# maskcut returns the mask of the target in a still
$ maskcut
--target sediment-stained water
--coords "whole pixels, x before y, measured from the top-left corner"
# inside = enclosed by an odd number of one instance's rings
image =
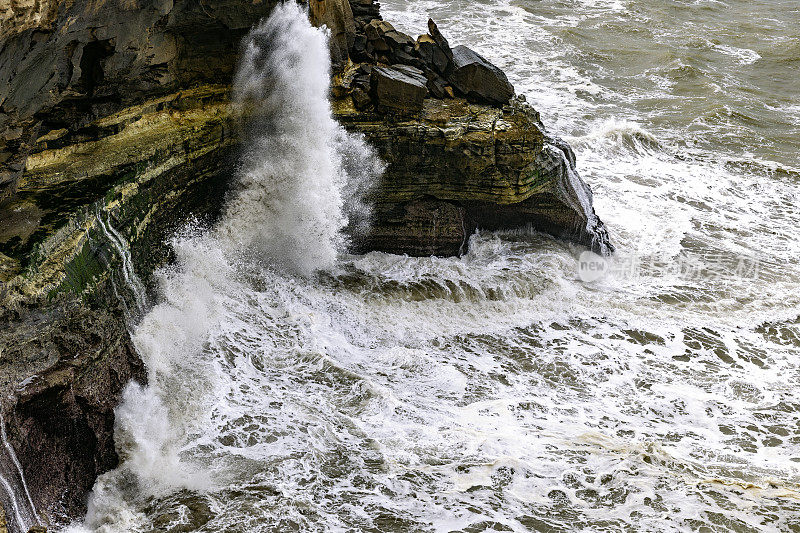
[[[297,97],[316,111],[305,118],[322,122],[286,126],[280,152],[250,154],[239,193],[218,229],[190,231],[174,240],[178,264],[161,275],[161,300],[135,328],[135,341],[150,370],[150,384],[128,388],[115,428],[123,465],[98,479],[86,519],[72,528],[95,531],[748,531],[800,531],[800,218],[800,84],[800,13],[794,1],[533,1],[431,2],[387,0],[383,16],[411,34],[421,33],[430,14],[452,43],[470,45],[500,65],[556,134],[569,138],[617,249],[600,278],[590,283],[579,269],[579,249],[527,231],[475,235],[464,258],[409,258],[378,253],[343,255],[340,231],[352,199],[341,193],[380,169],[367,148],[323,119],[327,79],[320,75]],[[325,42],[289,7],[251,37],[254,47],[269,30],[289,32],[300,66],[324,70]],[[283,154],[313,154],[326,160],[324,180],[310,180],[273,202],[268,190],[309,167],[293,159],[266,176]],[[358,155],[360,171],[344,177],[340,157],[344,148]],[[280,206],[297,207],[307,215],[296,220]],[[276,243],[292,252],[275,255]],[[264,112],[275,119],[281,105]]]

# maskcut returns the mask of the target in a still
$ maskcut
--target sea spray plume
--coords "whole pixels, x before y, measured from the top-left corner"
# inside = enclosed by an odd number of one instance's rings
[[[360,139],[349,137],[333,119],[328,100],[330,77],[330,64],[327,34],[312,26],[304,9],[292,2],[277,6],[269,18],[251,31],[246,39],[239,68],[234,81],[234,104],[245,118],[246,138],[242,164],[235,189],[228,201],[217,235],[224,244],[239,250],[252,250],[281,269],[304,276],[332,267],[338,254],[347,245],[342,230],[347,224],[347,213],[363,218],[363,204],[356,198],[364,193],[364,187],[353,183],[363,183],[382,170],[372,152]],[[345,155],[351,160],[356,145],[359,164],[344,164]]]
[[[204,358],[203,345],[225,312],[228,294],[238,292],[236,261],[243,251],[253,251],[282,270],[303,275],[331,266],[346,243],[342,231],[350,217],[364,221],[366,210],[362,197],[366,187],[383,168],[363,139],[346,133],[333,119],[327,99],[330,70],[325,32],[309,26],[306,13],[295,4],[282,4],[246,38],[242,61],[235,81],[234,96],[237,107],[248,117],[242,166],[218,227],[208,232],[188,230],[172,240],[176,265],[158,272],[160,301],[144,316],[133,332],[133,341],[148,370],[147,387],[133,383],[127,386],[116,412],[115,436],[122,465],[97,479],[83,526],[108,531],[129,531],[147,517],[131,510],[142,500],[180,488],[202,491],[213,485],[202,466],[195,464],[185,448],[187,435],[200,433],[209,416],[203,402],[218,384],[213,362]]]

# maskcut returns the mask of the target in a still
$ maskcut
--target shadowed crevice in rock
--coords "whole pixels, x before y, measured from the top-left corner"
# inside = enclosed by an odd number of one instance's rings
[[[76,84],[76,89],[84,93],[88,96],[94,95],[96,88],[101,85],[105,77],[104,70],[104,66],[105,60],[113,54],[114,47],[110,39],[100,41],[92,41],[83,46],[80,62],[80,66],[81,74]]]

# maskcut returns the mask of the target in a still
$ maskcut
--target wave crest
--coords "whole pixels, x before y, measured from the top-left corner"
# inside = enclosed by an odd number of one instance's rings
[[[609,119],[593,129],[586,135],[573,139],[572,142],[579,147],[596,147],[600,145],[613,151],[627,151],[639,154],[648,154],[663,151],[662,143],[654,135],[635,122],[625,120]]]

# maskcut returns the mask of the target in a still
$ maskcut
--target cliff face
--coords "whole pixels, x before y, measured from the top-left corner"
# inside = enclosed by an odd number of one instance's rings
[[[125,326],[138,313],[140,296],[129,291],[131,266],[145,281],[156,267],[171,260],[166,238],[191,216],[212,222],[222,203],[239,141],[237,122],[229,106],[230,84],[242,35],[276,5],[273,0],[92,0],[20,0],[0,6],[0,306],[0,394],[10,443],[17,452],[37,509],[54,520],[85,512],[85,494],[98,474],[117,464],[113,441],[113,409],[124,384],[145,377]],[[331,27],[331,53],[338,68],[332,92],[334,115],[347,129],[363,133],[387,162],[387,170],[373,193],[374,215],[370,231],[354,234],[355,247],[418,255],[464,252],[467,238],[477,227],[489,229],[529,225],[600,250],[609,247],[607,234],[591,208],[591,194],[574,172],[574,157],[565,145],[547,134],[536,112],[519,99],[495,67],[467,49],[452,49],[434,24],[416,41],[383,22],[372,0],[310,0],[311,19]]]
[[[85,513],[86,495],[97,476],[118,463],[113,441],[114,409],[124,385],[133,379],[141,381],[146,376],[128,336],[128,321],[137,313],[136,299],[127,291],[125,261],[130,261],[143,276],[170,259],[164,240],[189,216],[213,218],[224,194],[226,181],[218,178],[230,160],[234,147],[225,98],[235,66],[241,37],[276,4],[264,1],[36,1],[20,0],[0,5],[0,325],[0,392],[8,442],[16,452],[38,512],[54,522]],[[0,503],[12,510],[9,494],[0,489]],[[13,512],[8,518],[13,532],[21,529]],[[0,462],[13,470],[12,458],[2,455]]]
[[[252,24],[269,13],[275,2],[266,0],[211,2],[153,0],[76,2],[51,0],[13,2],[0,11],[2,47],[0,59],[0,280],[7,280],[31,263],[37,247],[65,225],[75,211],[84,208],[137,170],[131,166],[147,164],[162,146],[169,152],[177,142],[195,143],[216,123],[222,130],[220,143],[230,147],[236,132],[226,123],[225,92],[202,88],[228,87],[236,62],[239,41]],[[542,230],[602,249],[608,242],[601,228],[593,232],[591,214],[569,195],[575,184],[564,178],[575,161],[554,159],[545,148],[551,144],[535,111],[519,103],[502,108],[514,91],[500,71],[465,47],[452,48],[433,22],[428,33],[415,40],[382,21],[372,1],[311,0],[310,13],[317,24],[331,26],[331,53],[340,69],[353,61],[334,87],[339,117],[347,127],[366,133],[390,164],[379,194],[375,233],[359,239],[363,246],[405,253],[456,253],[459,247],[437,245],[419,231],[426,221],[408,219],[408,228],[397,218],[407,202],[432,197],[464,211],[458,225],[467,230],[530,224]],[[406,239],[385,238],[391,231],[407,232]],[[166,145],[153,145],[146,140],[166,135]],[[378,64],[385,65],[363,80],[363,72]],[[186,97],[179,93],[189,88],[199,93]],[[464,240],[464,235],[451,234],[445,240]],[[381,228],[384,213],[393,222]],[[493,215],[490,206],[501,206]]]
[[[2,29],[0,33],[0,226],[0,252],[19,259],[31,252],[30,243],[41,239],[45,232],[64,219],[51,211],[53,203],[45,200],[27,203],[24,199],[42,161],[41,153],[64,147],[71,149],[108,136],[124,125],[125,118],[102,120],[129,106],[202,83],[229,83],[235,66],[240,40],[254,22],[267,15],[276,2],[267,0],[198,2],[193,0],[153,0],[149,1],[95,0],[88,2],[47,0],[11,2],[1,11]],[[97,200],[82,181],[77,187],[68,182],[79,173],[73,172],[60,183],[70,191],[69,204],[62,203],[63,197],[54,199],[60,210],[68,211],[78,204]],[[6,258],[5,269],[13,266]]]
[[[581,194],[591,199],[591,193],[575,174],[569,148],[547,135],[536,111],[519,100],[502,108],[470,103],[462,99],[425,99],[421,112],[412,116],[357,111],[348,98],[334,101],[335,116],[348,129],[361,132],[379,151],[388,166],[373,197],[374,215],[368,232],[354,239],[359,251],[375,250],[414,255],[457,255],[466,251],[468,238],[477,228],[489,230],[529,226],[590,247],[599,252],[611,250],[608,237],[599,219],[588,220],[595,213],[581,205]]]
[[[44,236],[23,257],[25,269],[2,287],[0,372],[7,432],[22,464],[35,505],[54,520],[85,513],[85,496],[97,475],[117,465],[113,439],[113,410],[124,385],[132,379],[142,381],[146,375],[129,339],[128,323],[139,312],[137,295],[131,293],[125,261],[146,278],[155,267],[169,260],[169,249],[163,243],[191,215],[212,220],[224,195],[226,170],[233,157],[234,142],[225,133],[229,123],[226,105],[208,103],[224,93],[224,88],[206,87],[131,107],[103,119],[111,134],[93,141],[39,152],[31,158],[15,198],[29,205],[48,206],[53,226],[39,228]]]

